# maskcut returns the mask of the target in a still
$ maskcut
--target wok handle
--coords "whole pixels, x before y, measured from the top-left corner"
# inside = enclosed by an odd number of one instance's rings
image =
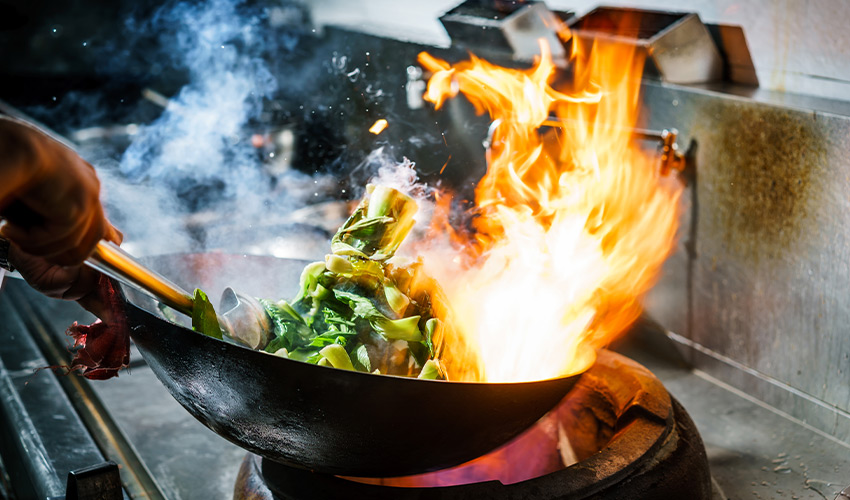
[[[125,252],[112,242],[101,239],[90,257],[85,261],[87,265],[124,284],[149,295],[182,313],[192,317],[193,302],[192,296],[180,287],[137,261],[134,257]]]

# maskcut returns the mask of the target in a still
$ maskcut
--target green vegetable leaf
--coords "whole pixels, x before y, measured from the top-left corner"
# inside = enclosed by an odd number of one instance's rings
[[[193,299],[192,324],[192,328],[196,331],[217,339],[222,340],[222,332],[213,306],[204,292],[199,289],[195,289]]]
[[[284,348],[291,352],[298,347],[305,345],[313,335],[312,331],[303,318],[290,304],[283,300],[277,302],[261,299],[259,301],[271,319],[274,327],[275,338],[270,341],[265,350],[272,353],[279,349]]]
[[[352,356],[356,362],[355,366],[357,367],[359,371],[371,372],[371,362],[368,353],[367,348],[365,344],[361,344],[352,351]],[[362,366],[363,370],[359,370]]]
[[[435,318],[431,318],[426,321],[425,326],[425,335],[424,342],[428,349],[431,356],[435,355],[434,349],[433,340],[438,330],[442,325],[439,319]]]
[[[370,322],[375,329],[384,335],[387,339],[413,341],[415,342],[422,341],[423,338],[418,326],[420,315],[395,320],[391,320],[386,318],[381,319],[379,318]]]
[[[402,316],[410,303],[410,299],[404,294],[388,279],[384,283],[384,291],[387,302],[390,307],[395,314],[397,318]]]
[[[318,278],[325,269],[325,263],[321,261],[318,261],[305,266],[300,277],[300,293],[293,302],[297,302],[308,295],[313,292],[318,282]]]
[[[413,316],[396,320],[392,320],[380,312],[369,299],[356,294],[334,289],[334,294],[339,300],[348,304],[352,309],[354,315],[368,320],[373,329],[382,334],[385,338],[395,340],[422,341],[422,335],[418,328],[419,316]]]
[[[353,328],[355,323],[327,304],[322,309],[322,319],[328,327],[340,332],[353,332]]]
[[[327,359],[333,367],[349,370],[354,370],[354,368],[348,355],[348,354],[342,346],[338,344],[332,344],[318,351],[322,356]]]
[[[408,342],[410,354],[414,359],[418,367],[424,366],[425,362],[432,356],[428,348],[424,342]]]
[[[335,331],[328,331],[313,338],[307,346],[318,347],[323,347],[332,344],[338,344],[344,346],[348,344],[349,340],[357,336],[356,332],[351,332],[343,333]]]
[[[303,347],[297,349],[293,351],[289,351],[289,358],[295,360],[308,363],[315,364],[323,357],[319,353],[319,349],[311,347]]]
[[[273,354],[277,352],[282,349],[288,349],[284,346],[290,345],[287,339],[281,336],[272,339],[267,345],[264,350],[269,353]]]
[[[427,379],[432,380],[436,379],[441,378],[441,373],[438,361],[432,359],[427,361],[420,372],[418,379]]]
[[[337,299],[349,305],[355,316],[361,317],[369,320],[379,318],[387,319],[374,305],[368,298],[350,292],[334,289],[333,292]]]
[[[368,185],[367,189],[368,195],[333,237],[331,246],[334,253],[339,255],[354,256],[380,261],[390,259],[413,226],[417,205],[410,197],[391,187]]]
[[[395,222],[395,218],[384,216],[378,216],[370,218],[363,218],[352,224],[341,231],[341,232],[350,234],[353,236],[361,238],[367,238],[374,234],[384,226]]]

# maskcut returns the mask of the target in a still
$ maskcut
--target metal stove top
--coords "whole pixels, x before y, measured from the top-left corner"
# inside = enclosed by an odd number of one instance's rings
[[[66,376],[37,368],[58,363],[50,357],[57,352],[68,360],[64,330],[74,321],[89,321],[93,318],[74,304],[47,299],[16,279],[6,279],[0,294],[0,351],[2,395],[2,430],[6,438],[16,435],[27,437],[26,449],[16,448],[11,438],[0,441],[5,471],[4,486],[20,488],[28,476],[38,478],[30,492],[36,499],[63,495],[67,472],[110,459],[121,463],[128,499],[146,490],[150,498],[189,499],[230,498],[244,451],[209,431],[175,402],[135,351],[131,368],[115,380],[92,382],[75,375]],[[833,499],[850,479],[850,451],[846,445],[686,365],[665,333],[645,320],[615,349],[650,368],[690,413],[704,441],[719,498],[772,498]]]

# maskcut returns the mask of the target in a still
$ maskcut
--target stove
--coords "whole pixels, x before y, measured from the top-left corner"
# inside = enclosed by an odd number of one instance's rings
[[[516,441],[466,467],[415,478],[338,478],[287,468],[246,453],[196,422],[163,388],[135,349],[130,369],[115,380],[95,382],[38,368],[68,363],[66,326],[94,319],[74,305],[49,300],[7,276],[0,290],[0,403],[0,498],[72,498],[99,485],[122,483],[118,497],[186,499],[351,497],[390,498],[834,498],[850,481],[850,410],[847,406],[846,302],[840,292],[846,282],[845,169],[850,106],[844,101],[760,88],[740,27],[707,23],[702,29],[692,13],[658,13],[638,41],[654,58],[642,88],[644,130],[679,131],[658,155],[684,162],[683,239],[646,303],[647,314],[590,369],[560,407]],[[269,233],[287,233],[296,228],[304,236],[294,241],[252,240],[205,199],[185,192],[172,224],[185,232],[185,239],[165,242],[182,250],[249,251],[286,257],[321,258],[326,238],[357,193],[343,192],[363,180],[366,153],[381,146],[413,156],[424,179],[469,188],[484,170],[484,149],[489,123],[459,100],[437,114],[415,97],[425,83],[415,55],[423,49],[456,61],[468,48],[521,67],[530,55],[517,26],[547,27],[513,6],[483,27],[469,28],[477,8],[450,6],[442,16],[450,41],[382,32],[371,25],[340,27],[317,19],[328,12],[280,9],[280,19],[316,17],[317,33],[278,24],[280,46],[298,37],[298,49],[286,54],[285,63],[305,57],[298,67],[316,86],[271,98],[239,144],[260,135],[264,189],[276,194],[291,179],[313,188],[307,216],[289,207],[260,228]],[[0,95],[70,137],[107,177],[112,175],[122,152],[138,133],[137,123],[151,122],[169,102],[150,87],[172,96],[178,87],[173,80],[141,79],[126,85],[109,77],[60,79],[51,73],[32,86],[33,75],[13,75],[14,93]],[[67,119],[67,107],[51,108],[76,83],[80,94],[102,92],[114,108],[82,122]],[[683,58],[669,39],[696,32],[703,65]],[[139,254],[162,252],[168,246],[144,245],[149,234],[129,235],[127,247]],[[533,12],[580,27],[584,17],[562,9],[543,14],[538,3]],[[584,24],[595,29],[616,17],[617,9],[597,9]],[[529,436],[550,440],[532,459],[518,450]],[[378,137],[367,133],[368,125],[387,115],[391,125]],[[513,466],[499,470],[487,464],[500,461]],[[680,69],[691,64],[700,70],[683,74]]]
[[[87,321],[93,319],[74,305],[46,299],[17,280],[6,280],[0,302],[3,335],[9,340],[0,347],[3,380],[12,396],[3,400],[4,429],[34,438],[23,446],[9,434],[2,440],[6,491],[30,491],[35,498],[59,497],[65,493],[68,472],[114,460],[120,462],[126,499],[143,494],[153,498],[230,498],[238,487],[262,494],[271,486],[256,479],[272,476],[289,488],[280,498],[297,498],[314,484],[373,492],[392,488],[385,498],[398,498],[396,488],[363,484],[273,465],[266,466],[256,457],[220,438],[193,418],[168,394],[135,350],[130,371],[109,382],[92,382],[35,368],[69,362],[63,329],[74,320]],[[558,411],[585,411],[583,432],[594,439],[571,439],[575,463],[564,469],[564,453],[555,446],[543,464],[553,471],[538,478],[504,485],[496,481],[483,482],[485,488],[521,490],[526,485],[545,483],[553,499],[559,493],[592,475],[613,484],[627,480],[639,488],[655,475],[640,473],[647,462],[663,479],[687,472],[688,494],[696,498],[739,498],[743,494],[757,498],[832,498],[839,492],[850,469],[845,446],[699,370],[689,367],[666,332],[645,318],[581,380],[581,387],[567,398]],[[614,386],[608,373],[594,380],[599,371],[627,370],[626,383],[660,392],[661,396],[635,401],[624,395],[588,405],[603,412],[588,411],[586,400]],[[624,463],[621,459],[585,470],[582,463],[599,447],[612,442],[631,450],[621,456],[638,458]],[[631,443],[620,432],[643,427],[637,443]],[[612,409],[617,405],[633,409],[618,416]],[[481,498],[467,491],[448,498]],[[588,498],[616,498],[599,492],[584,495]],[[435,488],[450,493],[465,486]],[[632,498],[678,498],[659,496],[628,496]],[[577,479],[560,479],[573,473],[578,470]],[[712,479],[705,478],[706,459]]]
[[[627,491],[629,498],[656,499],[679,498],[712,499],[712,492],[707,459],[699,434],[684,408],[667,393],[660,381],[645,368],[623,356],[609,351],[600,351],[595,365],[588,370],[560,404],[525,433],[493,452],[455,468],[413,476],[390,478],[348,478],[322,474],[281,465],[249,453],[243,460],[235,486],[234,499],[289,499],[328,498],[420,499],[525,498],[554,499],[617,499]]]

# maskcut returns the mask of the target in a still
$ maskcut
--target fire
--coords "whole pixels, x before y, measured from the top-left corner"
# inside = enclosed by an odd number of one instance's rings
[[[379,119],[369,128],[369,132],[375,135],[379,134],[384,130],[385,130],[388,125],[388,121],[385,119]]]
[[[463,258],[444,259],[424,251],[426,267],[444,289],[453,314],[454,331],[471,349],[441,354],[446,365],[454,366],[454,379],[505,382],[537,380],[581,372],[592,364],[596,350],[623,332],[641,314],[640,298],[653,284],[676,239],[680,185],[660,175],[657,156],[640,151],[629,138],[637,118],[643,60],[630,47],[596,42],[584,53],[573,43],[571,82],[556,89],[550,83],[556,69],[546,45],[541,41],[541,57],[530,70],[500,68],[476,57],[453,66],[426,53],[420,54],[420,63],[433,73],[424,96],[438,107],[460,92],[482,113],[487,111],[492,119],[488,171],[475,190],[475,215],[471,233],[443,226],[439,236],[461,244]]]

